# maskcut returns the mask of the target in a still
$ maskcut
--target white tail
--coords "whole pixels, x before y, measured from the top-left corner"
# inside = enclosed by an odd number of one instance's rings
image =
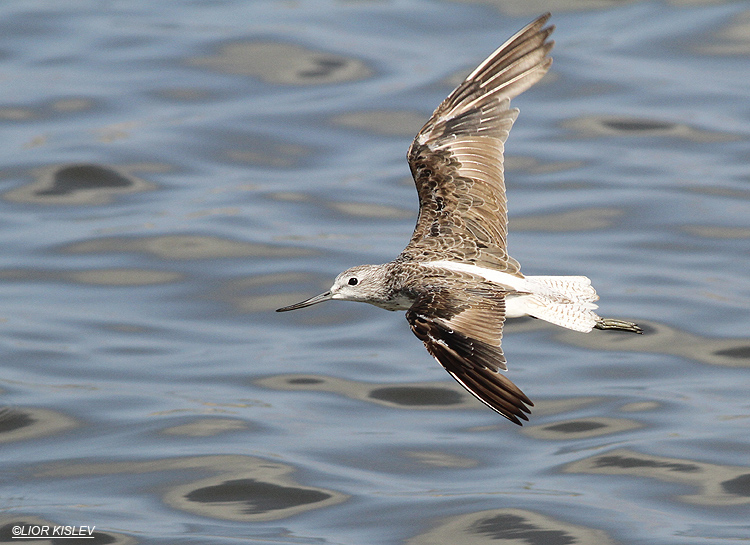
[[[582,332],[590,332],[601,319],[593,310],[598,306],[593,302],[598,300],[598,296],[591,284],[590,279],[584,276],[527,276],[529,295],[518,297],[514,303],[521,308],[517,309],[513,314],[526,314],[569,329]]]

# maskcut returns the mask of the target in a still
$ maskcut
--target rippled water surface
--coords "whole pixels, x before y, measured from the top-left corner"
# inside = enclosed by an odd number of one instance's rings
[[[733,543],[750,540],[749,372],[750,332],[750,3],[709,1],[633,2],[518,1],[174,1],[8,1],[0,3],[0,132],[0,287],[2,492],[0,542],[15,542],[14,527],[95,525],[93,539],[48,539],[45,543],[231,543],[467,545],[498,543],[539,545]],[[512,378],[536,403],[530,422],[520,429],[484,407],[453,382],[411,333],[402,315],[359,304],[331,303],[285,315],[272,310],[326,290],[337,273],[354,264],[387,262],[404,247],[415,221],[416,196],[404,156],[412,137],[453,86],[511,34],[548,8],[556,25],[555,65],[545,79],[514,102],[522,111],[506,148],[512,252],[528,274],[587,274],[601,295],[601,315],[637,320],[647,334],[577,333],[532,320],[510,321],[503,340]]]

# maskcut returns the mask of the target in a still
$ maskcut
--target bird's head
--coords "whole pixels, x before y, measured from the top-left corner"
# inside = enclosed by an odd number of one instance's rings
[[[352,301],[366,302],[377,305],[382,306],[389,301],[389,292],[386,281],[386,272],[382,265],[360,265],[346,270],[338,275],[330,289],[323,293],[306,300],[277,310],[279,312],[294,310],[316,304],[330,299]]]

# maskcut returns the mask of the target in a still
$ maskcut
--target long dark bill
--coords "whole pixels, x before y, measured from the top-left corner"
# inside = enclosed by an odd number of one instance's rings
[[[330,291],[326,291],[328,292],[323,293],[301,302],[281,308],[277,309],[276,312],[282,312],[294,310],[302,308],[309,306],[331,299],[332,295]]]

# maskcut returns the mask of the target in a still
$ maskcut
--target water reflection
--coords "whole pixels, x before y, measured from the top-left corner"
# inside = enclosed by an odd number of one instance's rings
[[[591,417],[591,418],[567,420],[536,426],[525,427],[522,432],[534,438],[548,440],[572,440],[603,436],[641,428],[642,424],[632,420],[618,419],[607,417]]]
[[[619,449],[567,464],[563,470],[567,473],[581,473],[601,475],[627,475],[687,484],[701,489],[697,493],[677,496],[679,500],[689,503],[710,506],[750,505],[750,467],[739,467],[645,454],[625,449]]]
[[[711,42],[696,46],[696,50],[701,54],[722,56],[743,55],[750,55],[750,12],[746,12],[735,16],[727,26],[715,32]]]
[[[180,281],[184,278],[183,274],[167,271],[131,268],[123,269],[96,269],[77,271],[58,271],[35,269],[0,269],[0,279],[5,281],[32,282],[76,283],[88,285],[119,286],[142,286],[175,283]]]
[[[27,440],[57,434],[77,427],[79,423],[74,419],[61,413],[47,409],[27,407],[1,407],[0,412],[0,443]]]
[[[583,137],[619,136],[662,137],[672,137],[684,139],[695,142],[724,142],[738,140],[738,136],[728,133],[722,133],[694,128],[688,125],[653,119],[604,116],[591,116],[583,118],[573,119],[563,122],[563,127],[576,131]]]
[[[539,545],[545,544],[611,545],[615,543],[604,531],[577,525],[531,511],[519,509],[495,509],[446,518],[430,531],[408,540],[406,545],[430,545],[441,544],[484,545],[491,543],[514,545],[519,543]]]
[[[110,202],[116,194],[140,192],[154,190],[156,185],[130,174],[131,168],[122,168],[93,164],[74,164],[32,169],[34,182],[6,192],[3,197],[9,201],[42,204],[65,205],[102,205]]]
[[[481,410],[483,405],[471,396],[459,385],[449,380],[432,383],[368,383],[321,375],[288,374],[265,377],[254,381],[254,385],[278,390],[295,391],[313,391],[334,393],[353,399],[376,404],[395,409],[424,410],[449,410],[460,409]],[[554,440],[592,437],[636,429],[643,426],[635,421],[605,417],[591,417],[584,420],[572,420],[528,427],[524,427],[523,432],[533,437]],[[573,398],[535,399],[533,414],[537,417],[570,413],[607,400],[603,397],[582,396]],[[494,429],[508,430],[504,421],[493,425],[472,427],[467,431],[482,432]],[[636,407],[629,409],[644,411],[655,407]]]
[[[232,455],[215,455],[211,456],[158,459],[149,461],[68,463],[38,470],[37,477],[46,479],[71,478],[125,474],[130,475],[150,475],[151,482],[163,481],[170,483],[163,495],[163,500],[174,508],[197,515],[219,519],[241,521],[265,521],[282,519],[310,510],[330,507],[346,500],[347,495],[323,488],[301,485],[289,476],[296,469],[289,465],[248,456]],[[188,482],[174,486],[174,471],[185,472]],[[197,480],[188,480],[196,475],[206,472],[215,473],[215,476]]]
[[[188,65],[205,68],[225,73],[257,77],[267,83],[300,85],[340,83],[347,81],[353,81],[371,77],[373,72],[362,61],[327,52],[313,50],[292,44],[275,42],[249,41],[222,45],[214,55],[192,58],[187,61]]]
[[[224,418],[206,418],[204,419],[198,419],[193,421],[163,429],[161,433],[168,435],[195,437],[209,437],[231,432],[235,432],[240,431],[245,432],[250,431],[250,425],[246,422],[241,420]]]
[[[255,385],[280,390],[332,392],[354,399],[366,401],[393,408],[433,410],[444,408],[462,408],[479,409],[479,403],[471,395],[466,395],[461,387],[450,383],[436,383],[387,384],[381,383],[373,384],[320,375],[278,375],[255,380]]]
[[[164,260],[207,259],[255,257],[295,257],[313,255],[313,251],[304,248],[254,243],[211,236],[173,234],[144,237],[107,237],[97,238],[58,247],[58,252],[70,254],[94,254],[135,252],[148,254]]]
[[[622,335],[572,335],[561,331],[556,336],[567,343],[599,350],[634,351],[676,355],[706,364],[731,367],[750,367],[750,341],[746,338],[713,338],[691,333],[653,322],[645,322],[642,324],[645,334],[636,343]]]

